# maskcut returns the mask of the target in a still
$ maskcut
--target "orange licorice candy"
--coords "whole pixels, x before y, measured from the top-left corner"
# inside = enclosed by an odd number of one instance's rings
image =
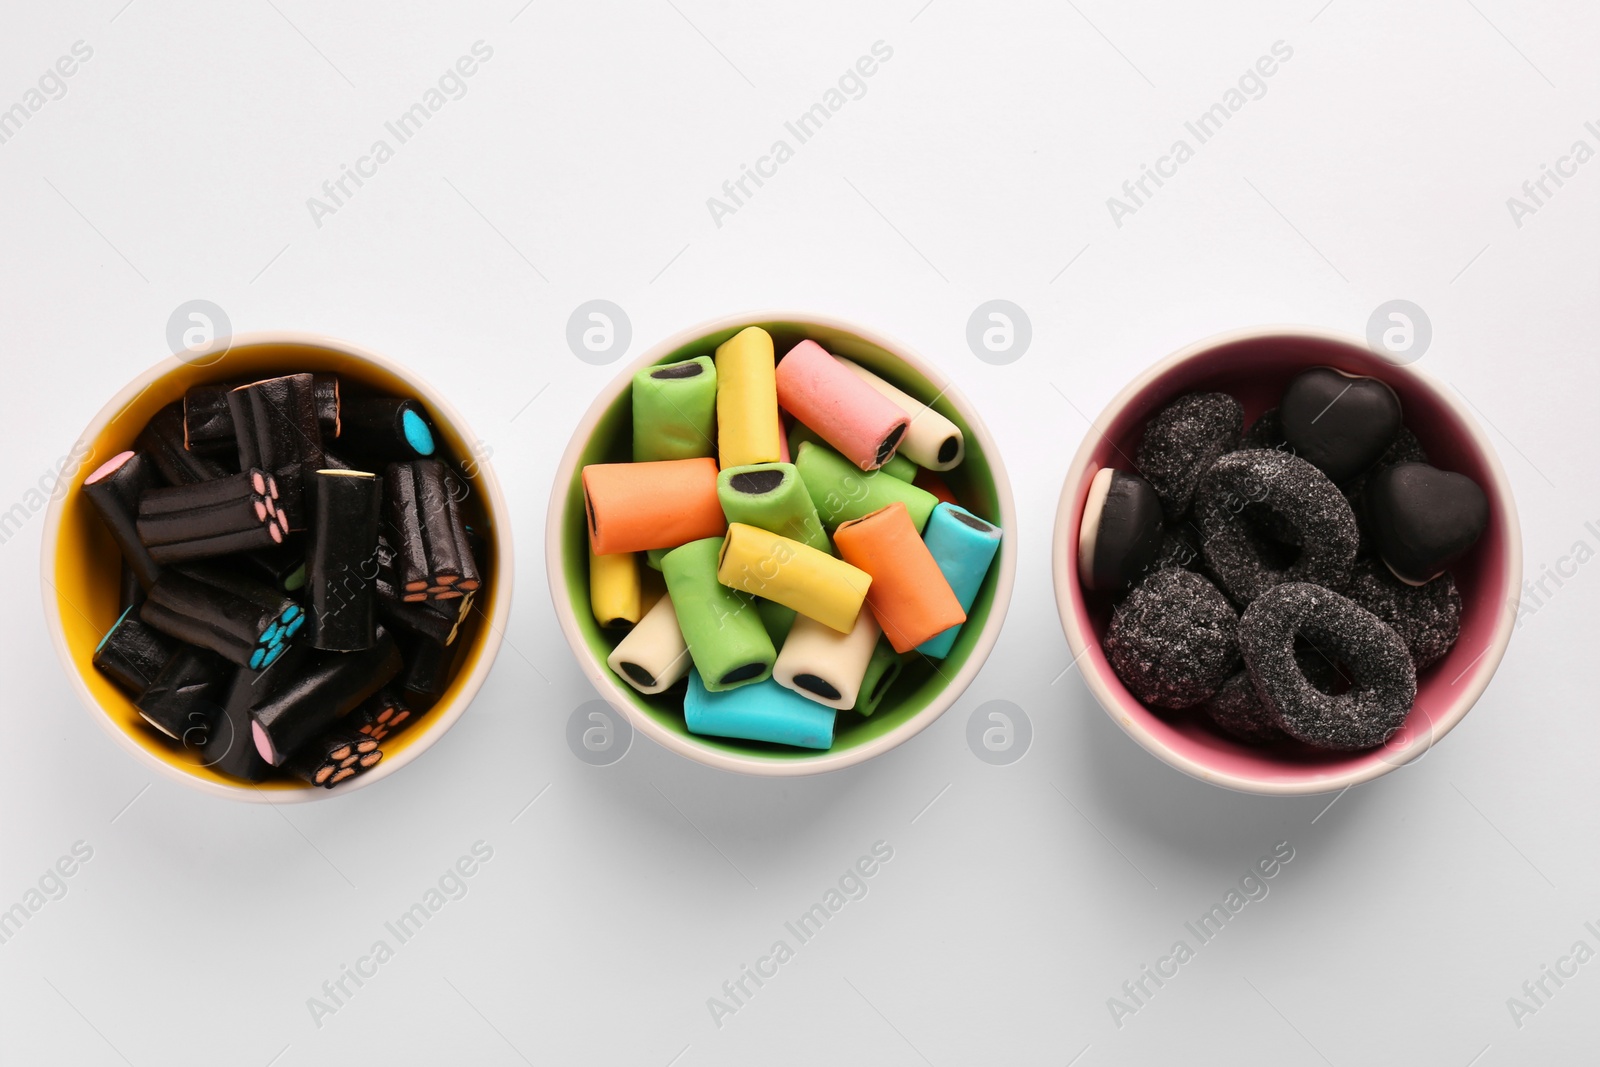
[[[937,498],[940,502],[959,506],[959,502],[951,490],[939,476],[926,468],[919,467],[911,484],[930,493]]]
[[[629,463],[592,464],[583,468],[582,476],[591,547],[596,555],[673,548],[694,540],[723,536],[727,524],[717,495],[718,464],[714,458],[704,457],[678,460]]]
[[[872,577],[865,601],[896,652],[908,652],[928,639],[966,620],[966,613],[919,534],[904,504],[897,502],[856,520],[841,524],[834,533],[834,544],[841,558]]]

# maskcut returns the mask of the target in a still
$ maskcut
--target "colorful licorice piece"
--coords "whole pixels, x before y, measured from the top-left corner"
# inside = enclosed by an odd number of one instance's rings
[[[639,692],[648,695],[662,692],[674,685],[687,674],[691,666],[691,656],[679,626],[671,596],[667,594],[660,597],[626,636],[620,641],[607,658],[610,669]]]
[[[228,395],[241,469],[260,468],[273,472],[278,479],[280,492],[278,506],[291,530],[300,530],[306,527],[306,509],[302,498],[304,471],[325,468],[313,377],[309,372],[267,379],[234,388]]]
[[[260,757],[275,766],[282,766],[287,758],[303,745],[332,728],[338,719],[348,714],[397,675],[402,667],[401,655],[392,637],[380,628],[375,646],[356,652],[321,652],[309,657],[299,674],[250,707],[251,735]]]
[[[340,411],[339,451],[359,458],[396,461],[432,457],[437,450],[437,433],[424,407],[413,398],[383,397],[345,398]]]
[[[168,485],[182,485],[224,477],[230,471],[216,460],[200,453],[189,451],[185,446],[183,402],[176,401],[158,411],[136,438],[135,448],[149,457]]]
[[[779,603],[761,598],[756,599],[756,609],[766,630],[774,645],[780,651],[789,634],[798,615],[795,610]]]
[[[779,534],[824,552],[831,552],[831,546],[815,506],[797,469],[791,464],[781,462],[726,468],[718,476],[717,491],[722,510],[729,523],[743,523]]]
[[[803,615],[797,617],[774,664],[773,677],[778,684],[803,696],[837,710],[847,710],[855,706],[858,700],[862,681],[881,633],[871,612],[860,612],[854,627],[845,634]]]
[[[852,361],[840,358],[840,362],[855,375],[897,406],[909,418],[909,426],[899,446],[899,451],[919,467],[939,471],[949,470],[959,465],[964,459],[964,435],[959,427],[931,407],[864,367]]]
[[[181,641],[209,649],[239,665],[259,669],[273,662],[305,621],[301,606],[272,588],[241,575],[207,565],[166,567],[139,609],[140,617],[148,624]]]
[[[716,575],[718,582],[738,591],[777,602],[845,634],[853,628],[872,581],[870,576],[847,562],[782,535],[741,523],[731,523],[721,548]]]
[[[892,503],[902,502],[919,532],[938,501],[931,493],[879,471],[865,472],[856,468],[845,458],[832,450],[808,441],[801,444],[796,456],[795,465],[826,529],[832,530],[842,523],[859,519]]]
[[[237,439],[228,395],[235,386],[227,384],[192,385],[186,392],[182,405],[185,447],[192,452],[211,453],[230,453],[237,448]],[[330,373],[313,373],[311,377],[319,431],[323,440],[340,436],[341,403],[338,377]]]
[[[236,669],[224,659],[208,650],[185,644],[178,647],[154,680],[135,701],[135,706],[145,721],[169,737],[197,749],[202,746],[226,696],[227,687]]]
[[[902,455],[897,453],[884,463],[879,469],[883,473],[909,483],[913,483],[915,479],[919,469],[913,462]]]
[[[412,725],[421,714],[412,708],[402,690],[393,686],[387,686],[364,701],[352,714],[357,731],[367,737],[380,742]]]
[[[835,711],[784,687],[769,678],[757,683],[726,691],[711,690],[703,682],[697,670],[692,670],[684,700],[685,722],[691,733],[825,750],[832,746]]]
[[[689,542],[668,553],[663,559],[663,572],[677,621],[696,668],[707,681],[706,687],[715,692],[767,679],[777,652],[750,597],[718,581],[719,558],[724,540],[714,536]]]
[[[107,528],[127,564],[134,570],[142,586],[147,589],[159,578],[161,568],[139,537],[137,519],[140,496],[158,484],[157,473],[152,462],[141,452],[125,451],[113,457],[90,474],[83,484],[83,491]]]
[[[1000,547],[1002,532],[1000,528],[957,506],[942,503],[934,509],[923,535],[924,543],[953,591],[963,612],[969,611]],[[958,624],[917,645],[917,652],[930,657],[941,659],[948,655],[962,627]]]
[[[1104,467],[1093,477],[1080,522],[1077,559],[1080,581],[1090,590],[1108,592],[1122,590],[1140,581],[1162,554],[1165,525],[1161,500],[1153,487],[1142,476]]]
[[[386,471],[384,491],[388,543],[393,547],[397,582],[403,600],[455,599],[481,587],[481,579],[458,505],[459,480],[443,461],[434,459],[390,464]]]
[[[177,563],[281,545],[287,533],[285,520],[278,509],[279,491],[273,476],[264,470],[254,469],[235,475],[185,485],[148,489],[139,500],[137,530],[140,538],[157,564]]]
[[[966,614],[903,504],[897,502],[860,519],[844,523],[835,531],[835,544],[843,559],[872,577],[865,599],[878,623],[897,652],[907,652],[945,630],[965,622]]]
[[[178,646],[168,635],[143,621],[133,607],[124,611],[103,636],[91,658],[95,668],[129,694],[137,696],[153,683]]]
[[[382,484],[374,474],[359,471],[319,470],[306,476],[311,515],[306,551],[306,582],[309,613],[308,643],[317,649],[351,651],[371,647],[375,641],[375,579]]]
[[[905,657],[895,651],[888,641],[880,638],[875,646],[859,686],[857,700],[852,710],[864,716],[871,716],[900,675],[905,663]]]
[[[589,556],[589,585],[591,608],[595,619],[603,627],[619,628],[638,623],[642,616],[642,591],[639,563],[635,552],[619,553],[600,556],[591,552]]]
[[[252,736],[250,709],[253,703],[271,693],[276,686],[285,682],[299,668],[305,647],[297,645],[297,652],[264,670],[243,669],[236,671],[221,710],[200,748],[199,759],[201,764],[215,771],[248,781],[261,781],[273,775],[273,768],[258,752]]]
[[[631,387],[633,439],[633,459],[637,462],[660,461],[716,456],[718,378],[716,366],[710,357],[703,356],[690,360],[647,368],[636,373]]]
[[[721,535],[727,525],[717,495],[717,465],[710,457],[640,463],[591,464],[583,468],[582,477],[591,549],[596,555],[674,548],[687,542]]]
[[[774,348],[771,336],[763,328],[751,326],[719,345],[715,352],[715,367],[717,375],[717,434],[719,463],[723,468],[778,461],[781,431],[777,398]]]
[[[800,445],[808,440],[822,447],[830,447],[824,439],[800,421],[792,421],[783,442],[786,454],[782,462],[793,462],[788,456],[798,454]],[[921,469],[901,452],[896,452],[879,469],[882,473],[891,475],[903,481],[912,483]]]
[[[777,365],[775,374],[778,404],[862,470],[876,470],[893,456],[910,423],[905,411],[872,387],[814,341],[804,340],[791,349]]]
[[[926,468],[918,467],[912,479],[912,485],[934,496],[937,502],[955,504],[960,502],[941,477]]]
[[[367,771],[381,761],[383,754],[377,739],[345,726],[339,726],[306,744],[287,760],[283,769],[315,786],[329,788]]]

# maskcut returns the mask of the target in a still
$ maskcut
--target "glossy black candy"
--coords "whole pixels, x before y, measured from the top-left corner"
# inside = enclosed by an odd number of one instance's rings
[[[1296,377],[1285,390],[1277,413],[1283,436],[1296,453],[1328,475],[1335,482],[1343,482],[1369,468],[1384,453],[1403,427],[1400,400],[1389,386],[1376,378],[1351,376],[1327,367],[1310,369]]]
[[[1424,463],[1403,463],[1382,471],[1370,480],[1363,495],[1363,508],[1377,552],[1395,575],[1409,584],[1422,584],[1434,578],[1475,544],[1488,524],[1489,504],[1481,487],[1467,475],[1443,471]]]
[[[1135,583],[1154,565],[1162,550],[1164,526],[1161,500],[1150,483],[1138,475],[1108,468],[1099,472],[1091,484],[1079,540],[1079,574],[1087,588],[1098,591],[1118,591]]]

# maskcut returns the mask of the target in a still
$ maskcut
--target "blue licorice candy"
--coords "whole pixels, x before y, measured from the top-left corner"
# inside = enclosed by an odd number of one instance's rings
[[[826,750],[832,746],[835,711],[782,686],[769,677],[762,681],[715,693],[706,690],[697,671],[690,669],[684,711],[688,729],[696,734],[784,744],[798,747]]]
[[[925,543],[964,611],[970,609],[998,550],[1002,535],[1000,528],[953,504],[941,503],[934,508],[924,532]],[[917,646],[917,651],[932,658],[942,658],[948,655],[962,627],[958,623]]]

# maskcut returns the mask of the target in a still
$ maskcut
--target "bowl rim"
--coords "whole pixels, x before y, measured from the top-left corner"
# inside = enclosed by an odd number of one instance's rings
[[[717,317],[679,330],[659,340],[621,368],[597,394],[576,425],[554,474],[546,519],[545,542],[547,585],[561,629],[583,672],[600,695],[626,718],[632,727],[666,749],[708,766],[754,776],[795,777],[829,772],[862,763],[905,742],[932,724],[959,699],[985,664],[997,640],[1010,604],[1017,559],[1015,503],[997,440],[950,375],[896,339],[843,318],[804,311],[759,309]],[[941,395],[957,408],[988,458],[1004,536],[999,553],[996,588],[988,619],[962,668],[921,712],[881,736],[843,751],[831,751],[800,759],[772,759],[715,750],[690,735],[669,730],[636,708],[613,673],[592,655],[578,630],[576,616],[566,595],[562,557],[564,502],[581,454],[601,416],[627,390],[635,373],[684,346],[723,330],[765,323],[792,323],[846,333],[886,351],[931,382],[944,383]]]
[[[66,492],[52,494],[41,535],[40,582],[46,622],[56,654],[82,706],[125,752],[163,776],[210,795],[243,802],[276,804],[321,801],[349,795],[397,773],[438,741],[459,720],[487,678],[500,649],[509,615],[514,583],[513,539],[510,532],[510,511],[487,455],[474,460],[496,530],[496,572],[493,579],[499,588],[493,616],[485,616],[484,651],[449,704],[442,702],[429,712],[425,735],[340,789],[302,788],[264,790],[251,783],[222,783],[198,777],[147,752],[126,733],[92,694],[71,658],[53,579],[60,551],[60,529]],[[221,337],[183,359],[171,354],[140,372],[98,410],[76,440],[93,441],[134,399],[183,365],[201,365],[206,356],[221,359],[229,350],[268,345],[296,345],[325,349],[365,362],[413,385],[433,415],[453,427],[464,440],[475,440],[462,416],[441,392],[410,368],[357,343],[311,331],[258,330]],[[74,483],[86,462],[69,477]]]
[[[1406,760],[1376,761],[1355,769],[1302,780],[1267,781],[1214,768],[1170,748],[1141,723],[1119,712],[1120,701],[1101,672],[1086,669],[1080,672],[1104,712],[1141,747],[1165,763],[1197,779],[1243,793],[1282,796],[1312,795],[1342,790],[1375,779],[1417,760],[1462,721],[1484,692],[1504,656],[1514,630],[1517,611],[1500,611],[1489,647],[1471,664],[1472,677],[1451,705],[1448,714],[1430,718],[1428,733],[1408,750]],[[1083,600],[1077,579],[1076,539],[1066,530],[1101,430],[1148,387],[1178,367],[1215,349],[1240,342],[1278,337],[1310,339],[1373,352],[1363,339],[1335,330],[1292,324],[1263,324],[1219,332],[1183,346],[1137,375],[1107,403],[1086,432],[1063,481],[1052,534],[1051,561],[1057,611],[1075,664],[1081,660],[1097,638],[1079,627],[1075,607]],[[1514,603],[1522,587],[1522,544],[1514,494],[1495,448],[1473,413],[1429,373],[1409,364],[1391,363],[1394,371],[1447,406],[1468,429],[1473,448],[1481,455],[1492,485],[1486,487],[1491,499],[1509,506],[1505,547],[1507,581]]]

